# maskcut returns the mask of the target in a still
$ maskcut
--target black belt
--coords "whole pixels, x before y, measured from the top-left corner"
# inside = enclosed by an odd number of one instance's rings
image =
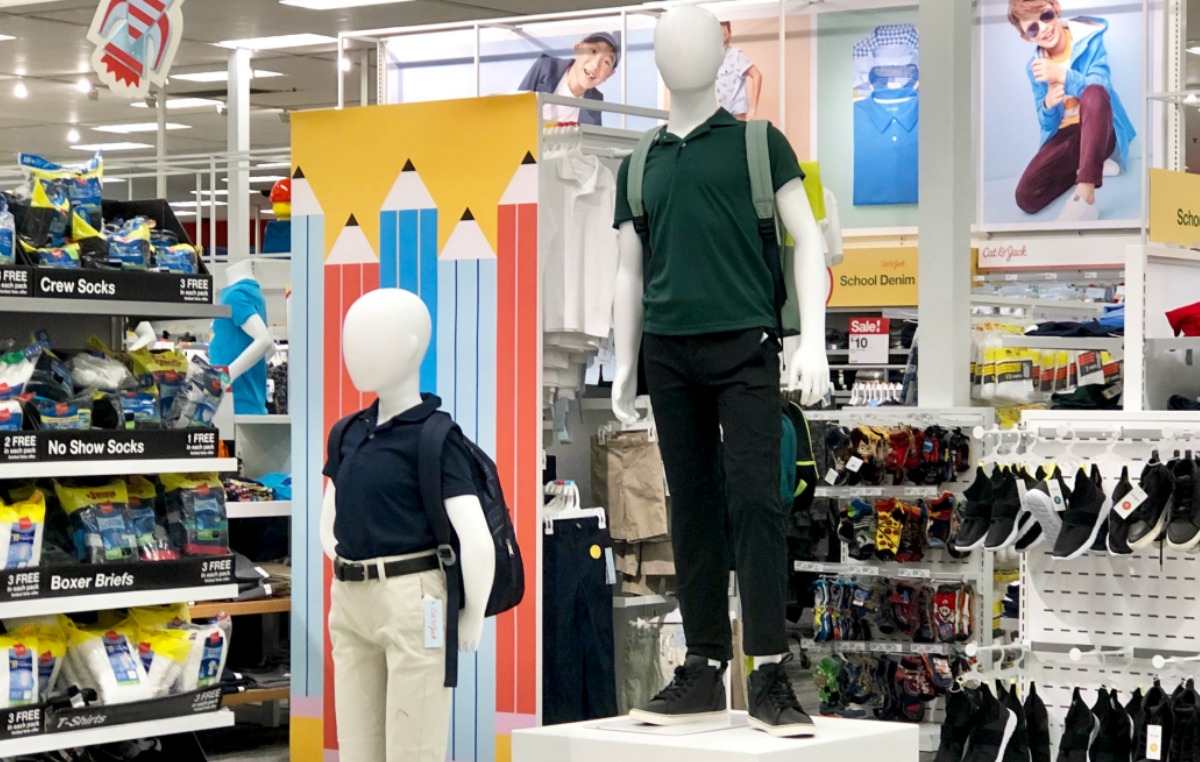
[[[382,564],[384,578],[398,577],[438,569],[440,564],[437,554],[433,554],[408,559],[388,561]],[[380,579],[379,564],[371,562],[353,562],[335,558],[333,568],[334,578],[344,582],[360,582]]]

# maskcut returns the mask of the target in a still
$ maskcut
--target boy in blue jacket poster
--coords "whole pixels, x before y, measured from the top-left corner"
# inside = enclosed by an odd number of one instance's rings
[[[620,58],[620,45],[616,35],[608,32],[596,32],[587,36],[574,46],[575,57],[570,59],[559,58],[542,54],[533,64],[518,87],[521,91],[550,93],[562,96],[603,102],[604,98],[598,88],[614,73]],[[549,105],[543,117],[546,121],[571,122],[600,126],[602,120],[600,110],[554,105]]]
[[[1065,193],[1071,193],[1058,219],[1063,222],[1081,222],[1100,219],[1095,192],[1103,186],[1104,177],[1117,175],[1128,167],[1130,145],[1137,134],[1112,84],[1111,71],[1104,36],[1109,24],[1103,19],[1083,16],[1063,19],[1059,0],[1009,0],[1008,19],[1026,41],[1036,44],[1036,52],[1026,68],[1032,88],[1035,107],[1041,130],[1041,147],[1022,175],[1016,190],[1016,204],[1029,215],[1040,212]]]

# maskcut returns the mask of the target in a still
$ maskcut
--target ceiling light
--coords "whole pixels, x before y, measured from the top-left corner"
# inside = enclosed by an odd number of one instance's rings
[[[92,90],[92,85],[89,79],[82,77],[76,83],[76,90],[83,94],[89,94]]]
[[[323,11],[359,7],[391,4],[410,1],[408,0],[280,0],[281,4],[310,10]]]
[[[1193,54],[1200,55],[1200,45],[1195,45],[1197,46],[1192,46],[1187,48],[1187,52]]]
[[[0,34],[0,42],[13,40],[17,39],[15,36]]]
[[[186,209],[195,208],[199,206],[210,206],[223,207],[228,205],[224,202],[219,201],[215,202],[205,201],[200,202],[194,201],[178,201],[169,203],[174,208],[181,208]]]
[[[1184,104],[1195,104],[1198,99],[1196,93],[1188,93],[1184,100]]]
[[[178,218],[196,217],[196,212],[192,211],[174,210],[174,215]]]
[[[191,191],[192,196],[197,196],[201,195],[208,196],[212,195],[221,196],[227,196],[230,191],[223,189],[216,190],[208,190],[199,192],[197,191]]]
[[[349,57],[343,55],[340,59],[340,67],[343,72],[348,72],[352,70],[353,64]]]
[[[101,179],[102,185],[119,184],[127,182],[125,178],[117,177],[113,177],[105,175]]]
[[[228,70],[220,70],[216,71],[198,72],[171,75],[171,80],[177,80],[201,83],[209,83],[224,82],[228,81]],[[259,79],[285,76],[282,73],[264,70],[254,70],[252,73],[252,78]]]
[[[36,4],[52,2],[54,0],[0,0],[0,8],[4,8]]]
[[[67,142],[71,144],[78,143],[81,138],[79,131],[75,128],[71,128],[67,134]]]
[[[220,100],[205,98],[169,98],[166,102],[167,110],[201,108],[211,108],[222,103]],[[130,105],[136,108],[150,108],[149,104],[144,101],[133,101]]]
[[[92,152],[103,151],[128,151],[135,150],[150,149],[155,147],[149,144],[134,142],[110,142],[112,143],[80,144],[73,145],[70,147],[76,150]]]
[[[13,92],[13,96],[18,99],[25,99],[28,97],[29,93],[27,86],[23,81],[18,81],[14,87]]]
[[[337,42],[336,38],[317,34],[304,33],[297,34],[223,41],[216,43],[216,46],[232,49],[244,49],[257,51],[307,47],[332,44]]]
[[[89,128],[95,131],[116,134],[152,133],[157,132],[158,126],[156,122],[147,122],[143,123],[115,124],[98,126]],[[178,130],[191,129],[190,125],[174,123],[166,123],[165,128],[168,130]]]
[[[256,169],[286,169],[290,170],[292,167],[290,160],[283,162],[277,162],[261,163],[256,165]]]
[[[283,175],[265,175],[263,176],[252,176],[248,178],[248,182],[252,184],[257,183],[274,183],[283,180],[288,179],[288,177]],[[228,183],[228,178],[221,178],[224,182]]]

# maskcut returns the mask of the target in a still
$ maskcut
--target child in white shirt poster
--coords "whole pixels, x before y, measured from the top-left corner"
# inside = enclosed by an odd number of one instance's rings
[[[726,53],[724,61],[718,73],[716,88],[720,105],[738,119],[745,121],[755,119],[762,86],[762,76],[759,70],[744,52],[730,43],[732,34],[731,23],[726,20],[721,22]]]

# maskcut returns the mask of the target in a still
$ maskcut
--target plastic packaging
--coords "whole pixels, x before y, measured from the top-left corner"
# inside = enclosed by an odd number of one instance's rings
[[[61,181],[50,181],[34,180],[31,190],[30,204],[24,215],[20,236],[21,242],[33,249],[60,246],[64,243],[70,220],[70,202],[66,183]]]
[[[141,476],[132,476],[127,478],[126,485],[129,503],[129,513],[130,523],[135,537],[139,558],[144,561],[176,560],[180,555],[171,545],[165,518],[156,512],[157,488],[153,482]]]
[[[41,426],[44,430],[90,430],[92,426],[94,395],[91,389],[65,400],[59,401],[48,400],[40,397],[35,399],[34,404],[39,413]]]
[[[116,358],[92,351],[87,351],[75,355],[68,363],[71,378],[76,388],[95,388],[103,391],[110,392],[137,387],[137,383],[128,368]]]
[[[108,267],[109,253],[109,244],[107,238],[99,231],[93,227],[77,213],[71,213],[71,226],[73,243],[79,244],[82,267],[96,269]]]
[[[172,544],[186,556],[209,555],[225,555],[229,553],[228,536],[228,521],[226,511],[224,490],[216,473],[202,474],[163,474],[162,482],[166,490],[165,501],[166,511]]]
[[[21,245],[26,255],[35,266],[53,269],[78,269],[82,267],[81,245],[74,243],[36,247],[21,239]]]
[[[191,622],[189,607],[183,603],[175,603],[156,606],[141,607],[130,609],[129,616],[138,627],[144,629],[186,629]]]
[[[147,676],[148,687],[154,697],[161,697],[168,694],[181,678],[192,651],[196,633],[184,630],[157,629],[149,630],[139,628],[138,654]]]
[[[9,210],[6,198],[0,193],[0,266],[9,265],[15,265],[17,252],[16,245],[16,234],[14,217]]]
[[[165,419],[170,411],[175,398],[183,387],[189,366],[187,358],[177,350],[153,351],[146,349],[130,352],[135,375],[141,385],[154,385],[158,388],[160,416]]]
[[[15,632],[0,635],[0,653],[3,653],[3,663],[0,667],[0,708],[18,707],[38,703],[37,659],[38,647],[35,628],[27,626]]]
[[[126,429],[157,429],[162,427],[162,420],[157,387],[152,384],[133,390],[126,390],[118,393],[118,400],[123,413]]]
[[[54,694],[57,689],[65,657],[67,644],[66,632],[59,621],[52,619],[48,622],[35,625],[37,639],[38,657],[38,696],[44,701]]]
[[[70,521],[77,560],[87,563],[118,563],[136,560],[138,548],[128,515],[128,495],[124,482],[117,480],[100,486],[76,486],[62,482],[55,482],[56,493]]]
[[[21,349],[16,349],[10,345],[0,357],[0,399],[11,399],[24,393],[26,386],[33,376],[41,349],[37,346]]]
[[[149,268],[152,260],[151,253],[150,224],[145,217],[136,217],[126,222],[121,228],[109,233],[109,265],[118,265],[123,268],[143,270]]]
[[[69,370],[65,364],[52,349],[49,337],[45,331],[39,331],[30,347],[26,351],[26,355],[36,355],[34,369],[24,390],[41,398],[57,401],[66,401],[74,395],[74,389]]]
[[[31,496],[12,505],[0,505],[0,525],[6,537],[0,547],[3,551],[3,569],[31,568],[40,565],[45,526],[46,512],[45,496],[35,488]]]
[[[183,387],[175,398],[163,422],[167,428],[207,427],[211,426],[225,389],[230,385],[229,374],[225,368],[211,366],[201,358],[195,358],[189,367]]]
[[[22,403],[18,400],[0,400],[0,432],[16,432],[22,430],[24,419],[24,413]]]
[[[98,151],[88,163],[80,166],[62,166],[32,154],[20,154],[17,159],[21,169],[35,181],[60,183],[64,186],[68,200],[69,210],[93,227],[100,230],[103,226],[102,211],[102,183],[103,167],[102,154]]]
[[[175,244],[155,248],[155,265],[159,268],[172,273],[188,275],[198,274],[199,269],[198,262],[199,258],[196,249],[188,244]]]
[[[144,700],[153,698],[142,661],[138,658],[136,628],[131,625],[119,625],[110,629],[98,628],[84,628],[73,625],[69,628],[67,657],[81,679],[93,681],[102,704],[117,704]]]
[[[191,643],[191,649],[180,680],[180,690],[185,692],[215,685],[220,681],[228,653],[229,645],[229,636],[218,626],[206,626],[193,632],[194,638]]]

